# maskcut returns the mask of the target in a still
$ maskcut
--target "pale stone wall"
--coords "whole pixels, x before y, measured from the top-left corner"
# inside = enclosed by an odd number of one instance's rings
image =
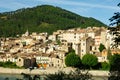
[[[9,68],[2,68],[2,67],[0,67],[0,73],[7,73],[7,74],[21,74],[21,73],[26,73],[26,74],[55,74],[56,72],[58,72],[58,71],[64,71],[65,73],[68,73],[72,71],[75,71],[75,68],[67,67],[67,68],[60,69],[60,68],[54,68],[53,66],[52,68],[48,68],[44,70],[43,69],[35,69],[30,71],[29,69],[9,69]],[[109,76],[109,71],[98,71],[98,70],[92,70],[92,71],[88,71],[88,73],[92,74],[92,76]],[[86,71],[87,72],[87,71]],[[83,73],[84,73],[84,72]]]
[[[17,59],[16,65],[21,67],[24,66],[24,59],[20,57]]]

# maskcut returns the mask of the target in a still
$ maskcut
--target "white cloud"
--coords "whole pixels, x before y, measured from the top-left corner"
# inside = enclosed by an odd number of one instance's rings
[[[79,7],[73,7],[75,8],[70,8],[66,9],[69,10],[78,14],[80,13],[84,13],[89,11],[91,9],[89,8],[85,8]]]
[[[6,9],[13,10],[26,7],[30,7],[31,6],[26,4],[20,3],[16,1],[16,2],[3,3],[0,3],[0,8],[5,8]]]
[[[93,4],[82,2],[78,1],[80,2],[75,1],[71,1],[65,0],[67,1],[63,0],[36,0],[38,1],[50,3],[55,4],[60,4],[65,5],[78,6],[89,7],[93,8],[97,8],[108,9],[119,10],[119,8],[117,7],[115,7],[107,5]]]

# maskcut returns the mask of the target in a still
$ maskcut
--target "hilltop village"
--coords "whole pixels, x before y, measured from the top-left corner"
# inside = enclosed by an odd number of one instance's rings
[[[81,59],[85,54],[90,53],[88,54],[93,54],[97,56],[99,62],[102,62],[107,61],[108,49],[110,49],[112,54],[120,53],[120,46],[117,48],[112,47],[113,43],[114,45],[113,38],[116,37],[110,34],[108,29],[103,27],[89,27],[84,29],[78,28],[77,28],[66,30],[59,30],[53,33],[52,35],[48,35],[46,32],[42,33],[38,33],[34,32],[30,34],[28,30],[21,36],[19,36],[15,38],[10,37],[6,38],[0,38],[0,62],[4,62],[8,61],[15,62],[17,66],[18,66],[22,67],[23,65],[26,69],[27,68],[31,66],[34,66],[34,63],[38,63],[36,64],[40,67],[48,68],[46,67],[65,67],[65,58],[68,53],[71,49],[74,49],[76,54],[80,56]],[[104,45],[106,49],[104,49],[101,53],[99,50],[100,43]]]

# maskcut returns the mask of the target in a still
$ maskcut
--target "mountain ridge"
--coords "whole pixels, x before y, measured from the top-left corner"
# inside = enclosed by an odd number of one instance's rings
[[[77,27],[85,28],[89,26],[97,26],[99,27],[106,26],[105,24],[91,17],[90,18],[81,16],[77,14],[66,10],[59,7],[57,7],[49,5],[40,5],[42,6],[38,6],[31,8],[25,8],[19,9],[15,11],[0,13],[0,37],[4,37],[15,36],[18,34],[22,34],[28,29],[30,33],[33,32],[49,32],[47,33],[51,34],[55,31],[60,29],[63,30],[69,29],[72,28],[79,28]]]

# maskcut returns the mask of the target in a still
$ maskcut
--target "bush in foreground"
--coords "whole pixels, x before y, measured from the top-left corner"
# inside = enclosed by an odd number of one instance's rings
[[[65,61],[66,66],[76,67],[80,67],[81,65],[81,60],[79,56],[75,54],[75,51],[72,51],[66,56]]]
[[[95,55],[91,54],[87,54],[83,56],[82,60],[82,64],[89,67],[90,68],[91,68],[96,65],[98,64],[98,59]]]
[[[89,71],[82,73],[83,72],[79,69],[75,69],[77,70],[75,72],[71,72],[67,74],[65,72],[59,71],[58,73],[54,74],[50,74],[46,75],[46,80],[91,80],[92,76],[92,75],[87,72]]]

